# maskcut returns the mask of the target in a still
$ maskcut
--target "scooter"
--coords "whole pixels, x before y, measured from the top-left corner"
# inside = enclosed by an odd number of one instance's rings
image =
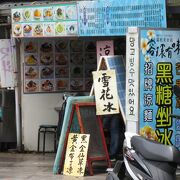
[[[180,153],[177,147],[164,145],[158,142],[150,140],[136,134],[128,132],[125,132],[125,138],[123,148],[123,161],[117,161],[113,170],[113,171],[107,173],[106,180],[139,180],[176,180],[176,175],[177,165],[180,165]],[[180,95],[180,87],[174,87],[174,92],[179,99]],[[180,115],[170,115],[173,117],[180,119]]]
[[[175,180],[176,178],[176,173],[177,165],[180,165],[180,152],[173,146],[169,146],[150,140],[146,139],[143,137],[133,133],[127,132],[125,132],[125,138],[123,150],[124,157],[124,161],[117,161],[113,171],[108,173],[106,180],[119,180],[123,179],[129,180],[127,179],[140,180]]]

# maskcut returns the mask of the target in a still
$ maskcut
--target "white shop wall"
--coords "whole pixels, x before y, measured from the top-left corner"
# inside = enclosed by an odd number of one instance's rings
[[[58,93],[50,93],[48,94],[22,94],[22,110],[23,130],[23,143],[26,151],[27,150],[32,151],[37,150],[38,130],[40,124],[54,124],[56,125],[58,121],[58,114],[54,109],[62,98],[62,94]],[[53,143],[53,135],[48,134],[46,138],[46,150],[53,151],[54,146]],[[42,150],[42,146],[43,138],[41,135],[41,143],[40,150]]]

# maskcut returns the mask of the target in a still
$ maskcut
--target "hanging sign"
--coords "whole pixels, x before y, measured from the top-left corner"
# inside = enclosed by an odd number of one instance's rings
[[[10,87],[14,87],[14,68],[12,52],[12,47],[11,40],[9,39],[1,39],[0,42],[0,75],[1,83],[1,87],[6,88]]]
[[[94,71],[93,74],[94,89],[96,102],[96,111],[97,115],[114,114],[119,113],[119,104],[118,99],[117,86],[116,75],[115,70],[106,70],[102,71]]]
[[[114,44],[113,40],[108,40],[110,41],[97,41],[96,45],[97,55],[97,62],[98,60],[97,64],[99,64],[100,57],[103,56],[107,56],[114,55]]]
[[[87,153],[89,144],[89,140],[90,136],[89,134],[85,134],[69,133],[67,148],[66,153],[65,161],[64,165],[64,169],[63,173],[64,175],[77,176],[84,176],[85,169],[87,157]]]

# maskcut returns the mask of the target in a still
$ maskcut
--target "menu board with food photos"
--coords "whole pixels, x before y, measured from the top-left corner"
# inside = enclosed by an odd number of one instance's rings
[[[24,39],[23,41],[24,55],[23,53],[24,61],[24,92],[27,93],[45,92],[66,91],[90,91],[93,81],[91,72],[97,69],[96,48],[96,42],[94,41],[58,39],[44,40],[46,39]]]
[[[78,32],[77,19],[77,10],[76,3],[62,3],[60,4],[44,6],[33,6],[19,7],[13,8],[11,11],[12,23],[12,33],[13,37],[42,37],[73,36],[77,36]]]

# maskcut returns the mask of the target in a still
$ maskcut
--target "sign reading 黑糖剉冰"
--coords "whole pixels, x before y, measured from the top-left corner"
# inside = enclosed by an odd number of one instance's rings
[[[148,138],[158,140],[164,144],[169,145],[174,145],[180,149],[180,119],[174,119],[168,115],[173,114],[180,114],[180,99],[173,93],[173,89],[174,85],[180,86],[180,31],[176,30],[160,29],[140,29],[139,34],[140,42],[140,77],[139,81],[140,85],[140,117],[139,115],[140,123],[140,134]]]

